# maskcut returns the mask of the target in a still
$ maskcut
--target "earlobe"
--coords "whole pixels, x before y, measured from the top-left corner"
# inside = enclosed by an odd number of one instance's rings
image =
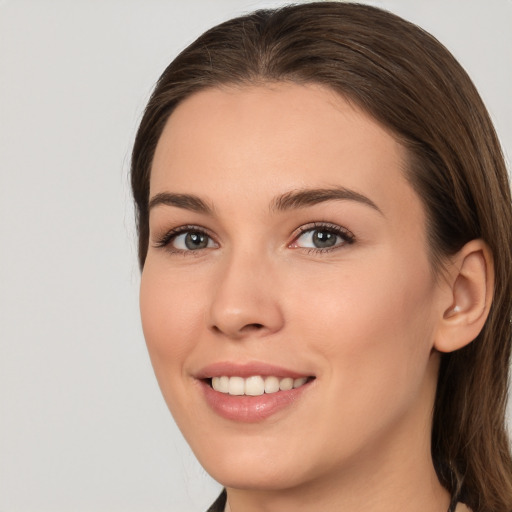
[[[450,352],[460,349],[474,340],[482,329],[488,316],[492,300],[494,285],[494,271],[492,254],[488,246],[483,240],[477,239],[467,243],[453,258],[448,277],[448,283],[451,302],[448,307],[444,308],[434,342],[434,347],[441,352]]]

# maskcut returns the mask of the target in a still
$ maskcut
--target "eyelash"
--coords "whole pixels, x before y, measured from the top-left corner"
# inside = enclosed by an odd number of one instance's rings
[[[191,250],[185,250],[173,248],[170,244],[180,235],[188,233],[194,233],[208,237],[210,240],[214,241],[214,238],[210,235],[208,231],[201,227],[193,225],[185,225],[169,230],[155,242],[154,247],[159,248],[165,248],[173,254],[188,254],[201,252],[201,249]]]
[[[307,251],[307,253],[327,253],[339,249],[343,246],[353,244],[356,239],[354,234],[344,227],[334,224],[323,222],[314,222],[299,227],[296,231],[298,232],[294,237],[292,242],[290,245],[295,244],[300,237],[306,233],[316,231],[322,231],[334,234],[342,239],[342,242],[332,247],[320,248],[311,247],[311,248],[301,248]],[[294,247],[299,249],[302,247]]]
[[[288,246],[293,248],[306,250],[309,253],[327,253],[355,242],[355,236],[351,231],[338,225],[324,222],[314,222],[299,227],[294,231],[293,240]],[[212,236],[208,231],[201,227],[193,225],[185,225],[168,231],[155,242],[154,247],[159,248],[165,248],[173,254],[182,254],[187,255],[191,254],[198,255],[204,248],[193,250],[186,250],[173,248],[171,244],[179,235],[190,233],[194,233],[208,237],[213,243],[217,244]],[[308,248],[297,246],[293,247],[299,238],[306,233],[315,231],[323,231],[333,234],[342,239],[342,242],[332,247],[320,248],[312,247]]]

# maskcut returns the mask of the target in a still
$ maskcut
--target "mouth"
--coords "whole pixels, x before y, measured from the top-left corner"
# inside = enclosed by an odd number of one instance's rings
[[[228,362],[218,362],[202,369],[195,377],[200,385],[201,393],[209,409],[218,416],[230,421],[245,423],[259,423],[281,412],[290,411],[304,402],[305,398],[315,386],[316,376],[301,372],[263,363],[256,362],[244,364],[239,364]]]
[[[305,385],[314,379],[314,377],[301,377],[297,378],[287,377],[253,375],[246,378],[239,376],[232,376],[222,375],[204,379],[205,382],[214,390],[220,393],[233,396],[251,396],[256,397],[264,395],[273,394],[299,388]]]

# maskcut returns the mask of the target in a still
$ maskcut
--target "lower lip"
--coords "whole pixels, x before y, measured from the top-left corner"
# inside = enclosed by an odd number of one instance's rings
[[[236,396],[216,391],[205,381],[201,381],[202,390],[207,403],[214,412],[220,416],[226,419],[238,422],[249,423],[254,423],[262,421],[284,409],[293,406],[297,401],[310,386],[313,382],[308,382],[300,387],[289,390],[255,396]]]

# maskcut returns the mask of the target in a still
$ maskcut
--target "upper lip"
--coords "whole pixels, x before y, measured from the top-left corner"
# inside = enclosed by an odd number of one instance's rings
[[[279,366],[262,362],[235,363],[227,361],[223,361],[210,364],[200,369],[195,376],[198,379],[208,379],[213,377],[230,376],[237,376],[245,378],[253,376],[274,376],[282,378],[288,377],[292,378],[311,377],[312,375],[300,371],[289,369]]]

